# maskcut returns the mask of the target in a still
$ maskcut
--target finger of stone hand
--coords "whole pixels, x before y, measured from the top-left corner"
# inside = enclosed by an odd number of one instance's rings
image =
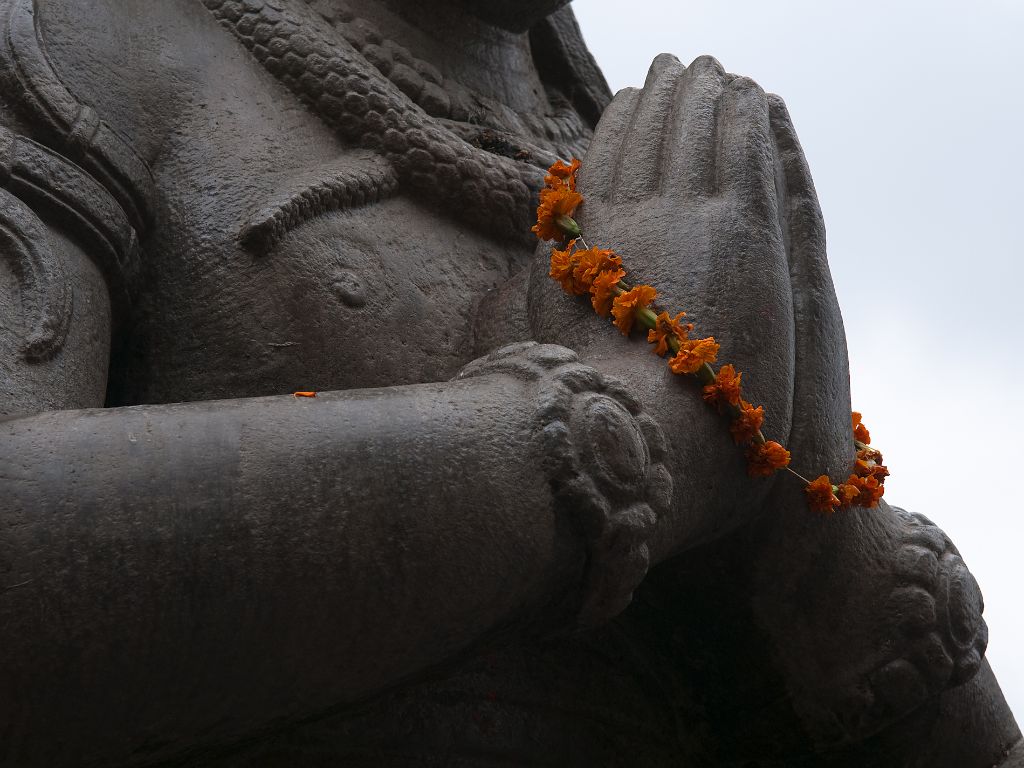
[[[704,197],[713,194],[716,181],[716,143],[717,133],[716,108],[728,78],[721,65],[714,57],[702,56],[692,62],[682,77],[677,91],[666,155],[663,191],[673,195]]]
[[[675,91],[685,68],[677,58],[668,54],[661,54],[652,63],[643,90],[624,139],[622,151],[619,155],[614,197],[616,202],[643,200],[659,191],[661,178],[664,172],[663,159],[675,103]]]
[[[726,86],[719,103],[718,124],[718,193],[732,195],[749,211],[767,218],[777,216],[777,197],[775,181],[775,157],[767,97],[763,90],[750,78],[738,77]]]
[[[844,476],[850,461],[849,385],[847,352],[839,307],[827,263],[825,229],[809,168],[785,104],[781,98],[773,94],[768,97],[772,130],[783,172],[783,196],[780,207],[789,246],[789,264],[796,332],[796,362],[798,370],[794,400],[796,405],[790,448],[800,457],[798,470],[814,468],[815,473],[826,472],[835,477]]]
[[[601,117],[579,173],[579,190],[587,200],[606,202],[610,201],[614,188],[616,170],[624,136],[630,123],[640,96],[640,90],[635,88],[626,88],[619,91]]]

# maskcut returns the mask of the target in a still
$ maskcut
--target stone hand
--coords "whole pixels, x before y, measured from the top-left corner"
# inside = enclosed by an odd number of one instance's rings
[[[672,314],[684,309],[698,336],[713,335],[721,345],[719,363],[732,362],[743,373],[744,397],[768,412],[763,434],[794,449],[794,463],[803,473],[843,472],[851,457],[845,340],[826,261],[821,216],[807,167],[783,103],[748,79],[727,74],[715,59],[701,56],[688,67],[664,54],[654,61],[643,90],[622,90],[603,117],[584,162],[578,186],[585,199],[577,217],[589,245],[612,248],[623,258],[630,284],[647,283],[658,288],[657,304]],[[636,332],[629,341],[594,314],[585,300],[567,297],[546,274],[547,247],[540,249],[531,285],[530,316],[537,338],[575,348],[587,362],[624,380],[658,419],[668,439],[674,485],[673,511],[661,519],[651,547],[654,561],[714,537],[745,521],[760,507],[770,482],[746,478],[744,454],[730,439],[727,421],[703,403],[698,381],[673,375]],[[791,476],[777,481],[800,483]]]
[[[648,283],[659,289],[659,303],[671,313],[685,308],[699,335],[714,335],[721,344],[720,362],[733,362],[744,374],[745,398],[767,409],[764,434],[793,450],[793,467],[804,476],[845,479],[853,459],[845,338],[826,259],[824,226],[808,168],[784,103],[748,79],[726,74],[715,60],[702,57],[686,68],[669,55],[656,59],[643,90],[623,90],[605,114],[584,163],[579,185],[585,201],[577,217],[589,244],[613,248],[622,256],[631,284]],[[769,493],[764,481],[745,478],[742,458],[719,417],[701,402],[698,384],[672,375],[638,338],[626,340],[581,299],[569,299],[539,267],[534,273],[531,319],[545,339],[571,346],[590,364],[625,381],[659,422],[666,435],[675,496],[669,512],[660,518],[651,543],[652,562],[697,545],[760,513],[753,580],[736,600],[751,599],[758,631],[767,638],[786,691],[781,700],[794,711],[816,749],[841,749],[882,731],[947,690],[971,680],[981,666],[987,638],[979,589],[949,539],[928,520],[882,504],[874,509],[852,508],[827,519],[809,512],[797,477],[777,476]],[[686,570],[685,558],[678,558],[662,571]]]

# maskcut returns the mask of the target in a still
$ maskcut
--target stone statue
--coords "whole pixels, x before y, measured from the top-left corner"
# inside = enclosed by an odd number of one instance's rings
[[[611,96],[563,0],[1,0],[0,22],[0,766],[69,766],[1024,766],[1022,738],[983,656],[987,640],[979,589],[947,537],[926,518],[887,506],[815,517],[790,477],[753,481],[715,414],[638,341],[624,338],[547,279],[547,254],[528,232],[544,168],[558,157],[583,156],[581,224],[722,344],[770,415],[766,433],[788,444],[801,471],[842,475],[853,459],[845,338],[825,259],[824,229],[807,166],[783,102],[709,59],[657,58],[643,87]]]

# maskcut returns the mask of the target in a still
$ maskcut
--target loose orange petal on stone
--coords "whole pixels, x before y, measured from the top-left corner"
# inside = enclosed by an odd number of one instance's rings
[[[592,305],[596,313],[602,317],[607,317],[610,313],[615,293],[615,288],[619,281],[625,276],[625,272],[620,268],[613,271],[602,271],[593,279],[590,289],[592,300]]]
[[[717,407],[721,414],[726,405],[739,405],[741,398],[741,383],[742,373],[737,372],[732,364],[724,364],[716,374],[715,382],[703,387],[703,399],[710,405]]]
[[[862,414],[858,412],[852,412],[851,419],[855,440],[865,444],[870,444],[870,434],[867,428],[862,423]]]
[[[634,323],[636,310],[650,305],[657,296],[657,292],[651,285],[638,285],[614,298],[611,312],[614,317],[614,324],[623,334],[628,336]]]
[[[759,444],[753,444],[747,451],[748,465],[748,474],[752,477],[768,477],[777,470],[788,466],[790,459],[790,452],[777,442],[769,441]]]
[[[693,374],[706,363],[711,363],[716,360],[720,345],[715,342],[714,337],[709,337],[704,339],[688,340],[681,341],[679,351],[669,362],[670,369],[676,374]]]
[[[661,357],[669,351],[669,338],[674,337],[682,341],[688,339],[688,334],[693,328],[692,324],[681,324],[681,318],[685,317],[685,312],[679,312],[674,318],[670,318],[667,313],[663,311],[657,316],[655,328],[648,331],[648,342],[656,344],[654,352]]]
[[[833,493],[831,479],[826,475],[822,475],[806,486],[805,490],[811,510],[828,514],[834,512],[835,508],[841,505],[840,499]]]
[[[293,396],[299,398],[315,398],[317,393],[310,391],[298,391],[293,393]]]
[[[563,216],[571,216],[583,199],[581,195],[565,186],[555,188],[546,187],[540,191],[540,203],[537,209],[537,222],[531,230],[542,240],[563,240],[567,234],[557,225],[557,220]]]
[[[730,431],[736,443],[741,444],[749,442],[760,430],[764,420],[764,410],[762,406],[755,408],[747,401],[741,400],[741,410],[739,416],[735,418],[730,426]]]

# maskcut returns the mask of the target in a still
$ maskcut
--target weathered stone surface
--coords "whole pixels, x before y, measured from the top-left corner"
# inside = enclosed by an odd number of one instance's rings
[[[802,473],[842,475],[852,460],[845,337],[826,262],[824,228],[809,171],[784,102],[710,59],[657,58],[643,87],[611,96],[563,0],[167,0],[0,0],[0,766],[253,766],[716,765],[976,768],[1023,765],[1019,732],[986,663],[982,593],[951,542],[930,520],[890,506],[814,518],[789,478],[752,482],[720,419],[637,338],[626,339],[547,278],[547,250],[528,239],[535,190],[554,157],[585,154],[580,220],[593,242],[618,249],[635,278],[656,285],[665,308],[681,307],[743,372],[747,398],[767,405],[769,436],[787,442]]]

